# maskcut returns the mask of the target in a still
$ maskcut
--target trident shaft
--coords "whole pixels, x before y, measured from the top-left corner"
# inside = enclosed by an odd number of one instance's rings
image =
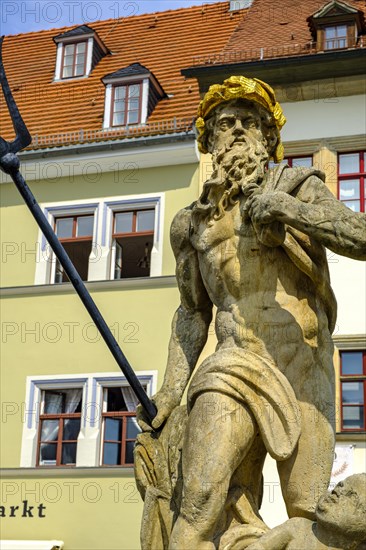
[[[11,143],[0,137],[0,168],[11,177],[37,223],[63,268],[66,274],[110,350],[116,361],[139,400],[145,411],[150,423],[156,415],[157,411],[154,403],[150,400],[125,356],[84,284],[81,278],[45,216],[19,170],[20,165],[17,153],[29,145],[32,140],[15,102],[7,80],[2,60],[2,45],[4,37],[0,37],[0,80],[3,92],[9,111],[16,136]]]

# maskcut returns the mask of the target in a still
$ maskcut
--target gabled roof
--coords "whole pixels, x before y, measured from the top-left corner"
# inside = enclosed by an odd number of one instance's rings
[[[71,37],[82,36],[82,35],[94,33],[94,30],[86,25],[82,25],[60,34],[56,35],[54,38],[55,41],[58,41],[60,39],[69,38]]]
[[[150,128],[162,128],[159,133],[165,133],[166,121],[174,122],[173,128],[187,128],[196,114],[199,99],[198,83],[181,76],[181,69],[191,65],[193,57],[222,50],[229,37],[248,10],[229,12],[229,1],[206,5],[95,22],[91,26],[112,54],[102,58],[87,78],[73,79],[66,81],[54,82],[56,48],[52,38],[75,30],[71,28],[63,28],[6,37],[3,46],[3,59],[9,82],[23,117],[33,138],[33,147],[37,146],[37,141],[48,147],[56,143],[56,138],[43,144],[47,136],[73,133],[75,142],[80,141],[81,129],[84,136],[88,133],[98,139],[103,126],[105,87],[101,80],[105,76],[137,63],[151,71],[163,88],[168,97],[159,101],[148,120]],[[8,139],[13,136],[13,130],[1,92],[0,94],[1,124],[0,135]]]
[[[332,15],[337,15],[343,13],[348,13],[355,14],[358,10],[350,5],[345,3],[338,0],[333,0],[320,8],[317,12],[312,15],[313,18],[321,18]]]
[[[150,73],[149,69],[143,66],[139,63],[135,63],[104,76],[101,81],[105,81],[110,79],[114,79],[132,76],[138,76],[145,75]]]

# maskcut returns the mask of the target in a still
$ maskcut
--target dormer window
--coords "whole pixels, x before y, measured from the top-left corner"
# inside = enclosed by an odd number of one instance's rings
[[[343,24],[344,25],[340,25],[325,27],[324,32],[325,36],[324,37],[325,42],[324,47],[325,50],[339,49],[347,47],[347,25]]]
[[[117,86],[119,85],[113,86],[112,95],[111,123],[110,126],[124,126],[132,124],[138,124],[141,120],[142,81],[138,82]]]
[[[105,76],[101,81],[106,85],[105,106],[105,111],[103,127],[106,128],[124,127],[132,125],[144,124],[160,99],[166,98],[166,95],[154,75],[145,67],[138,63],[136,63]]]
[[[57,52],[55,74],[55,81],[66,79],[85,77],[89,75],[98,62],[109,52],[95,31],[86,25],[81,26],[54,37],[54,40],[57,45]]]
[[[68,78],[80,76],[84,76],[86,73],[87,49],[87,41],[71,44],[65,45],[63,49],[62,77],[63,78]]]
[[[316,42],[318,51],[325,51],[349,48],[353,48],[358,46],[358,37],[365,32],[365,19],[362,11],[356,8],[338,0],[333,0],[325,5],[307,20],[314,40]]]

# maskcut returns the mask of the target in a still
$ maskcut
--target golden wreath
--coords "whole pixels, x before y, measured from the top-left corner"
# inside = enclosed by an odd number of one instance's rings
[[[279,139],[273,158],[275,162],[279,162],[283,159],[284,151],[280,138],[280,131],[285,123],[286,119],[280,105],[276,100],[274,91],[269,85],[258,79],[241,76],[233,76],[225,80],[223,84],[212,85],[200,103],[198,109],[198,113],[196,121],[198,147],[203,154],[208,152],[204,143],[206,129],[205,120],[212,111],[215,108],[222,103],[234,99],[246,99],[258,103],[270,113],[272,119],[278,130]]]

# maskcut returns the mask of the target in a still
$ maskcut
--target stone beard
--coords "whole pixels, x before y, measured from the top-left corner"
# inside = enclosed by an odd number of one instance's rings
[[[202,193],[193,211],[194,217],[208,217],[217,220],[222,218],[226,209],[235,204],[238,200],[240,193],[246,194],[246,190],[253,189],[253,185],[258,187],[263,181],[269,158],[267,147],[267,141],[263,135],[263,140],[258,140],[252,135],[244,134],[234,135],[227,139],[223,147],[212,152],[212,158],[213,172],[211,178],[205,182]],[[213,126],[218,115],[214,115],[212,122]]]

